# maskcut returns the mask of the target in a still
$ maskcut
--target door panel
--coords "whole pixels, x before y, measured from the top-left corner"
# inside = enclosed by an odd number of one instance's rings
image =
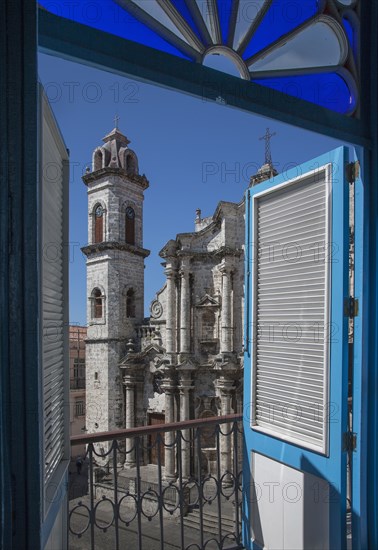
[[[344,548],[346,541],[346,453],[343,448],[343,435],[347,431],[348,319],[344,315],[344,300],[348,295],[349,227],[348,210],[348,187],[344,174],[348,150],[340,148],[247,191],[246,280],[245,402],[247,407],[244,423],[246,444],[245,461],[246,510],[245,543],[247,547],[284,548]],[[297,502],[291,501],[289,490],[300,495]]]
[[[150,463],[157,465],[158,463],[159,451],[157,439],[158,434],[155,433],[150,436],[149,446],[150,450]],[[165,423],[165,415],[160,413],[153,413],[149,415],[149,425],[159,425]],[[165,464],[164,459],[165,454],[164,451],[164,437],[162,437],[162,442],[160,446],[160,460],[162,467]]]

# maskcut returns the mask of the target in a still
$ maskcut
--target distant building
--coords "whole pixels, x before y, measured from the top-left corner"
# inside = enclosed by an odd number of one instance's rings
[[[196,419],[242,411],[244,278],[245,206],[243,197],[240,203],[220,202],[213,216],[203,218],[197,209],[194,232],[179,234],[165,245],[159,254],[164,260],[166,283],[157,293],[150,307],[151,316],[144,320],[144,261],[150,252],[143,248],[143,209],[144,191],[150,186],[147,177],[139,175],[137,155],[128,147],[129,141],[116,127],[103,140],[104,144],[94,150],[92,169],[82,176],[88,190],[88,228],[89,244],[82,249],[87,258],[87,312],[88,328],[87,351],[87,404],[86,427],[89,433],[101,432],[144,425]],[[215,437],[208,436],[203,443],[204,470],[214,473],[216,466]],[[184,478],[195,472],[194,449],[184,445],[182,450]],[[162,459],[165,464],[165,479],[175,479],[176,463],[173,449],[166,449]],[[221,458],[223,471],[231,469],[230,437],[221,440]],[[269,161],[251,181],[253,185],[274,175],[273,167]],[[143,450],[142,462],[157,463],[156,449],[146,445]],[[126,452],[126,466],[136,465],[133,452]],[[97,453],[107,453],[107,446],[97,445]]]
[[[70,435],[82,435],[85,431],[86,392],[85,389],[86,373],[86,357],[85,342],[87,335],[87,327],[70,325],[69,330],[69,358],[70,380]],[[72,449],[76,456],[85,453],[85,446],[74,446]]]

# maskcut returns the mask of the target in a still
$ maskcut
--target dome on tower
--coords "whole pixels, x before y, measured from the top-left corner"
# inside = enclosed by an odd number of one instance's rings
[[[92,166],[92,171],[94,172],[105,168],[120,169],[125,170],[128,175],[139,175],[138,159],[134,151],[133,151],[128,147],[130,140],[116,127],[103,138],[104,145],[98,147],[93,151]]]

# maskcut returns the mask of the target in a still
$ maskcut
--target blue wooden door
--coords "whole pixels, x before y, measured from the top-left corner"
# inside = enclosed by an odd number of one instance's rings
[[[346,545],[346,486],[348,411],[348,319],[345,300],[349,295],[349,199],[346,169],[348,150],[342,147],[249,189],[246,196],[246,298],[244,410],[245,450],[244,485],[245,510],[244,521],[244,542],[247,548],[301,549],[332,548],[343,549]]]

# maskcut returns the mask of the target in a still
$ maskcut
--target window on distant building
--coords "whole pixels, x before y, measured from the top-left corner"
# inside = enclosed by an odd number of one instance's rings
[[[125,212],[126,217],[125,226],[125,239],[126,243],[133,245],[135,245],[135,212],[133,208],[129,206],[129,207],[126,208],[126,214]]]
[[[104,238],[103,239],[104,231],[104,211],[103,207],[99,204],[95,207],[94,212],[94,243],[98,243],[103,242]]]
[[[74,357],[73,374],[73,379],[71,379],[71,389],[85,389],[85,358],[79,357]]]
[[[99,288],[95,288],[92,293],[92,302],[93,312],[92,317],[96,319],[102,318],[103,316],[103,297]]]
[[[127,291],[126,298],[126,317],[129,318],[134,318],[135,316],[135,292],[132,288]]]
[[[126,157],[125,160],[126,160],[125,164],[125,168],[126,170],[129,175],[135,175],[137,171],[137,165],[136,160],[133,155],[129,153]]]
[[[104,167],[103,166],[104,162],[103,161],[103,151],[99,148],[94,151],[93,160],[93,170],[95,171],[99,170]]]
[[[85,404],[84,400],[76,400],[75,403],[75,417],[85,416]]]

